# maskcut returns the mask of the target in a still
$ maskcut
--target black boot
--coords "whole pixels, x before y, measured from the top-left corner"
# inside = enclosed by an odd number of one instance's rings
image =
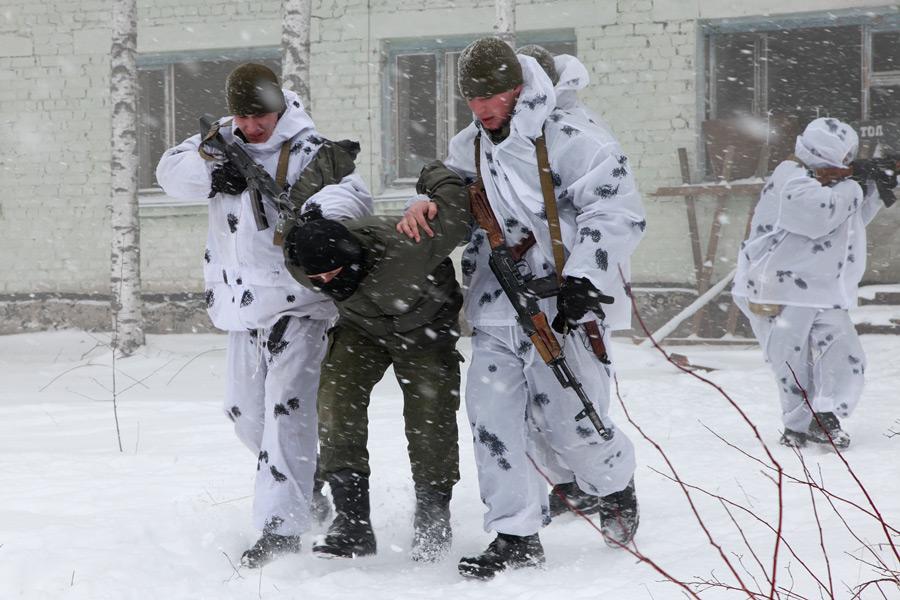
[[[323,492],[324,479],[320,478],[317,472],[314,482],[314,486],[310,506],[310,513],[313,520],[320,525],[324,525],[332,516],[332,511],[330,502]]]
[[[599,498],[599,512],[601,524],[601,530],[608,546],[615,548],[631,542],[636,532],[639,522],[639,511],[633,477],[627,487],[621,491],[610,494]]]
[[[276,558],[281,554],[292,553],[296,553],[300,551],[300,536],[283,536],[270,532],[264,531],[262,536],[251,548],[244,552],[241,558],[241,565],[250,568],[259,568]]]
[[[850,443],[850,437],[842,428],[837,416],[831,412],[824,412],[820,413],[816,413],[810,424],[806,439],[809,441],[825,445],[831,447],[832,440],[837,449],[845,449],[849,447]]]
[[[779,441],[780,444],[787,447],[802,448],[806,446],[807,436],[805,433],[796,431],[786,428],[785,429]]]
[[[330,558],[349,558],[376,554],[376,542],[370,519],[369,485],[368,476],[346,469],[328,475],[327,480],[331,489],[336,515],[323,540],[316,542],[313,547],[313,553],[319,557]]]
[[[465,557],[460,560],[458,567],[460,574],[465,577],[486,580],[493,578],[496,574],[507,569],[515,569],[529,567],[538,567],[545,563],[544,551],[537,533],[527,536],[520,536],[498,533],[497,537],[482,554],[472,557]]]
[[[582,491],[575,482],[556,484],[549,493],[549,508],[551,518],[556,517],[571,511],[569,504],[579,511],[584,514],[592,514],[599,511],[599,497],[588,494]],[[566,502],[559,496],[565,497]]]
[[[410,556],[412,560],[424,562],[435,562],[443,558],[449,550],[452,542],[452,531],[450,521],[450,507],[451,493],[417,486],[416,491],[416,505],[414,521],[414,535],[413,544]]]

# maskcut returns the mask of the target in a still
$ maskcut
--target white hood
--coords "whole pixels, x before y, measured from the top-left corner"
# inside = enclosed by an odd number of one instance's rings
[[[808,168],[844,167],[856,157],[859,142],[857,134],[849,125],[833,118],[818,118],[810,123],[797,139],[795,147],[795,154]]]
[[[578,103],[577,92],[589,85],[589,77],[586,67],[575,57],[564,53],[553,58],[555,67],[559,77],[555,90],[557,98],[557,106],[567,110],[572,108]]]

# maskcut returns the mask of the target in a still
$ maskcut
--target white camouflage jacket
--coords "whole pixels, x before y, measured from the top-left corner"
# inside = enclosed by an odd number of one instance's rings
[[[882,206],[873,182],[869,184],[866,196],[857,182],[847,179],[830,186],[820,184],[809,169],[844,166],[845,157],[854,157],[859,139],[851,127],[835,119],[821,118],[812,122],[796,141],[795,154],[800,161],[788,160],[779,164],[764,186],[751,223],[751,235],[742,244],[732,293],[756,303],[846,309],[856,306],[858,285],[865,271],[867,250],[866,227]]]
[[[306,316],[317,319],[331,319],[338,315],[333,303],[325,296],[307,289],[296,282],[285,267],[282,248],[273,244],[273,233],[278,213],[269,200],[264,203],[270,228],[260,231],[256,229],[248,191],[238,195],[218,194],[209,200],[208,240],[204,258],[204,274],[208,312],[213,323],[219,329],[233,331],[270,327],[283,315]],[[235,133],[234,124],[220,131],[227,141],[236,140],[274,179],[282,144],[289,140],[292,145],[286,182],[292,185],[323,143],[295,92],[283,90],[287,108],[268,141],[257,144],[244,143]],[[207,198],[211,188],[211,172],[215,163],[204,160],[198,152],[200,138],[199,134],[164,152],[155,174],[164,191],[174,199],[195,200]],[[372,214],[372,198],[362,179],[354,173],[337,184],[324,187],[309,200],[320,204],[325,218],[353,219]]]
[[[630,327],[631,306],[619,273],[620,266],[627,282],[630,277],[630,257],[643,235],[646,223],[643,207],[627,159],[616,141],[606,129],[588,121],[581,113],[557,107],[557,99],[552,82],[532,57],[518,56],[523,70],[524,85],[513,114],[509,137],[494,145],[486,131],[481,137],[481,171],[490,204],[507,237],[507,244],[512,246],[532,231],[538,242],[523,259],[534,276],[541,277],[555,272],[549,232],[539,178],[534,140],[544,128],[566,255],[563,275],[589,278],[599,290],[615,298],[615,304],[604,307],[607,317],[604,324],[614,330]],[[490,249],[484,231],[476,229],[464,252],[462,264],[466,294],[465,315],[473,326],[516,325],[515,312],[486,263]],[[475,177],[474,138],[481,128],[477,120],[451,139],[446,165],[468,180]],[[556,313],[555,300],[541,300],[541,307],[551,319]],[[595,319],[590,312],[584,320]]]

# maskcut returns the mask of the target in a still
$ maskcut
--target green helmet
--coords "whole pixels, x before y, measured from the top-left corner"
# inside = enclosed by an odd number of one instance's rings
[[[269,113],[280,113],[285,110],[284,97],[276,75],[272,70],[263,65],[255,63],[245,63],[235,68],[228,76],[226,80],[226,92],[228,109],[231,114],[241,116],[253,115]]]
[[[548,50],[541,46],[535,44],[531,44],[522,47],[516,50],[516,54],[526,55],[536,59],[539,64],[551,80],[554,86],[559,82],[559,75],[556,69],[553,56]]]
[[[458,83],[461,94],[467,100],[482,97],[487,97],[510,90],[523,83],[522,70],[515,53],[511,47],[498,37],[486,37],[475,41],[463,50],[458,61]]]

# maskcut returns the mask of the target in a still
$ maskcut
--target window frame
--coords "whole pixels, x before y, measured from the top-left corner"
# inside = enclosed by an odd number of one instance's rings
[[[137,71],[163,71],[164,99],[163,115],[164,125],[164,146],[169,149],[184,140],[176,138],[175,91],[175,69],[178,64],[216,60],[226,60],[238,62],[245,62],[257,60],[281,60],[281,50],[279,46],[263,46],[259,47],[210,49],[205,50],[147,53],[136,56]],[[174,204],[159,186],[138,188],[139,203],[143,205],[164,206]],[[138,120],[142,119],[144,114],[139,94],[137,112]],[[141,143],[140,125],[138,125],[138,144]],[[185,205],[184,201],[176,203],[180,206]],[[206,204],[198,200],[197,204]]]
[[[436,92],[436,149],[439,160],[445,158],[456,119],[452,90],[455,85],[456,65],[451,63],[450,56],[461,51],[472,42],[491,33],[484,32],[464,35],[447,36],[439,38],[395,38],[382,40],[380,73],[382,105],[381,116],[382,127],[381,146],[383,161],[381,184],[387,194],[392,190],[407,189],[415,185],[417,177],[399,177],[399,159],[398,154],[400,130],[400,118],[397,99],[398,79],[400,75],[397,65],[397,58],[402,55],[431,54],[436,56],[436,81],[441,83]],[[517,32],[516,47],[528,44],[573,43],[577,53],[578,38],[574,28]]]
[[[868,121],[871,109],[870,88],[879,86],[900,85],[900,70],[876,73],[871,73],[872,51],[872,34],[886,31],[900,31],[900,14],[888,7],[809,12],[809,13],[745,17],[698,21],[697,36],[697,61],[698,69],[696,95],[698,124],[717,115],[715,103],[715,53],[714,36],[724,34],[759,33],[762,44],[755,45],[755,62],[761,52],[766,50],[767,32],[806,28],[820,28],[846,26],[859,26],[861,30],[860,101],[860,121]],[[767,64],[763,59],[761,68],[755,70],[753,107],[755,114],[761,115],[764,107],[768,108]],[[706,151],[702,136],[697,135],[698,172],[705,177]]]

